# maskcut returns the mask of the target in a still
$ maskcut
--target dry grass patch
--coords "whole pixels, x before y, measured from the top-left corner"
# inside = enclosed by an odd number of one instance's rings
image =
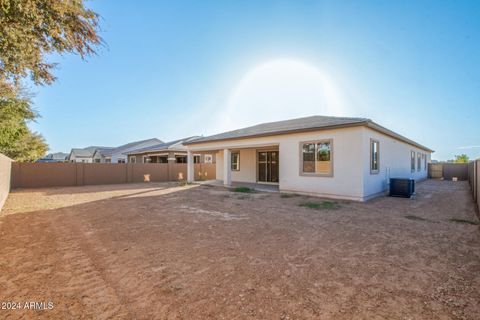
[[[328,210],[337,209],[341,207],[337,202],[325,200],[320,202],[308,201],[300,203],[299,206],[317,210],[327,209]]]

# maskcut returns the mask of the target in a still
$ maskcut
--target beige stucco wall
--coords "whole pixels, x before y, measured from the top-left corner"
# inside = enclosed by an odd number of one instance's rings
[[[217,163],[217,179],[223,179],[223,148],[241,149],[240,172],[232,172],[232,181],[256,182],[256,154],[254,149],[251,151],[244,148],[264,149],[270,146],[279,146],[279,174],[280,178],[279,185],[280,190],[312,194],[334,198],[344,198],[356,200],[363,200],[363,165],[361,160],[363,152],[363,136],[361,127],[323,130],[318,131],[275,136],[233,140],[191,145],[190,149],[194,152],[198,150],[218,150],[216,159]],[[333,169],[334,173],[332,177],[306,176],[300,175],[300,142],[313,141],[333,138]]]
[[[364,179],[364,193],[366,198],[373,196],[384,191],[388,190],[388,186],[389,178],[412,178],[419,181],[427,178],[428,172],[428,164],[431,160],[431,153],[385,135],[369,128],[362,128],[363,142],[363,159],[364,165],[363,169]],[[379,151],[380,167],[379,173],[373,175],[370,171],[370,143],[371,139],[379,140]],[[417,157],[415,161],[416,166],[414,172],[411,171],[411,163],[410,161],[411,151],[414,151],[416,157],[418,152],[427,156],[427,167],[424,166],[423,159],[421,165],[421,170],[417,172]]]
[[[420,171],[411,172],[410,165],[410,151],[419,152],[427,156],[427,163],[431,162],[431,153],[373,130],[365,127],[352,127],[346,128],[263,137],[189,145],[191,151],[216,150],[216,175],[219,180],[223,180],[223,149],[240,150],[240,172],[232,171],[232,181],[251,182],[257,182],[256,150],[264,149],[268,146],[276,146],[279,150],[279,190],[284,191],[290,191],[334,198],[342,198],[356,200],[365,200],[388,189],[388,178],[393,177],[409,177],[419,180],[427,178],[427,173],[422,160],[422,167]],[[333,177],[309,176],[300,174],[300,142],[323,140],[330,138],[333,142]],[[370,174],[370,138],[380,141],[380,170],[378,174]]]
[[[256,149],[233,149],[232,152],[240,152],[240,171],[232,171],[232,181],[241,182],[245,182],[254,183],[257,181],[257,177],[256,154]],[[216,162],[216,178],[223,181],[223,149],[217,153]]]
[[[11,166],[12,160],[2,154],[0,154],[0,212],[7,198],[10,191],[11,179]]]

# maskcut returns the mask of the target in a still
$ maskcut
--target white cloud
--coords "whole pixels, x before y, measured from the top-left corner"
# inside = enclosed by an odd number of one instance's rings
[[[459,149],[475,149],[480,148],[480,145],[474,145],[472,146],[463,146],[456,148]]]

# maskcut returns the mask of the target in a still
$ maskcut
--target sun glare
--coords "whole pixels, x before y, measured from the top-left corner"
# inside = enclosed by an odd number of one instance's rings
[[[291,59],[278,59],[261,64],[245,74],[236,87],[230,97],[223,121],[224,125],[231,128],[253,124],[266,121],[273,121],[291,118],[314,115],[329,115],[336,116],[344,114],[342,102],[335,85],[326,73],[309,64]]]

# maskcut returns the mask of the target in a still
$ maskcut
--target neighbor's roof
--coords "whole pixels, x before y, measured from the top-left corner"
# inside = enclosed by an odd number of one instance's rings
[[[106,150],[113,149],[112,147],[92,146],[88,146],[90,147],[82,148],[72,148],[70,154],[71,156],[72,154],[75,155],[77,157],[88,157],[86,158],[92,157],[97,150]]]
[[[86,149],[80,148],[72,148],[71,153],[69,154],[74,155],[77,157],[92,157],[95,150],[93,150],[85,148]]]
[[[99,152],[104,156],[110,156],[114,154],[121,153],[125,153],[123,152],[129,151],[136,148],[136,147],[146,143],[159,143],[157,144],[163,143],[162,141],[156,138],[152,138],[150,139],[142,140],[129,143],[115,148],[104,150],[99,149]]]
[[[160,143],[152,146],[135,149],[125,153],[126,154],[128,155],[133,154],[137,154],[153,152],[170,151],[174,150],[177,151],[184,151],[188,150],[183,146],[186,142],[194,140],[200,138],[199,136],[191,136],[193,137],[189,137],[168,142],[164,143]]]
[[[375,123],[371,120],[367,118],[337,117],[324,116],[312,116],[302,118],[266,123],[205,137],[203,137],[184,143],[187,145],[191,145],[200,143],[249,138],[301,132],[339,128],[343,127],[362,126],[366,126],[402,141],[428,151],[432,152],[434,151],[398,134]]]
[[[56,153],[51,153],[46,155],[43,159],[56,160],[65,160],[70,155],[67,153],[60,152]]]

